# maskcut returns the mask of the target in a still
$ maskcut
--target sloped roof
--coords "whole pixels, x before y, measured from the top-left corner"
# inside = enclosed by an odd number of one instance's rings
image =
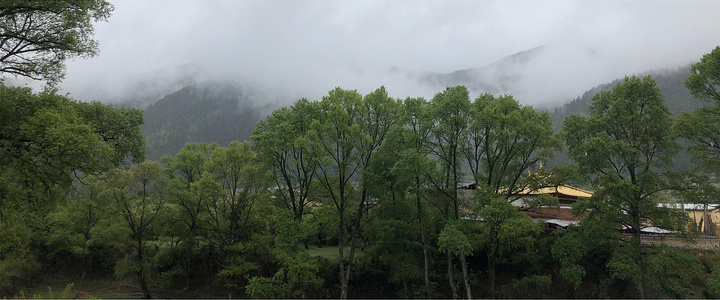
[[[532,191],[524,192],[520,194],[531,195],[554,194],[561,194],[578,197],[589,198],[593,196],[593,193],[589,191],[569,186],[565,185],[561,185],[556,187],[548,187]]]
[[[572,221],[553,219],[549,219],[551,220],[544,220],[546,223],[551,224],[552,224],[566,228],[570,225],[573,224],[577,224],[580,222],[578,221]]]
[[[646,227],[640,230],[643,233],[662,234],[670,234],[673,232],[668,230],[667,230],[657,227]]]

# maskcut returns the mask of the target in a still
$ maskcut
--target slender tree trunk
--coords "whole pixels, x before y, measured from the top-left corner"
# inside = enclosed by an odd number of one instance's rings
[[[452,257],[449,251],[447,253],[447,268],[449,284],[452,290],[453,295],[453,299],[457,299],[457,287],[454,281],[453,274],[453,266]]]
[[[345,228],[344,219],[341,212],[339,226],[340,230],[339,239],[339,258],[338,260],[339,264],[340,286],[340,299],[347,299],[347,292],[348,286],[347,277],[345,276],[346,272],[346,268],[344,256],[344,232]]]
[[[489,253],[488,253],[487,257],[488,261],[488,271],[490,279],[490,293],[491,297],[495,297],[495,283],[496,279],[495,270],[495,261],[494,256]]]
[[[350,274],[352,265],[354,260],[354,256],[357,248],[357,240],[360,233],[360,224],[363,214],[365,210],[365,206],[367,194],[367,190],[363,188],[361,199],[353,226],[350,238],[350,246],[348,260],[347,264],[345,267],[344,279],[345,281],[344,285],[345,287],[345,298],[340,297],[345,300],[347,297],[347,292],[349,281]]]
[[[645,272],[643,264],[642,253],[641,227],[640,216],[637,214],[633,214],[633,239],[632,243],[635,251],[636,251],[636,261],[638,265],[640,273],[640,277],[637,283],[637,287],[639,291],[641,299],[645,299]]]
[[[403,292],[404,296],[402,297],[406,299],[410,297],[410,291],[407,280],[405,276],[402,276]]]
[[[642,253],[642,249],[638,248],[639,254],[638,252],[639,258],[638,256],[639,261],[640,277],[639,286],[640,296],[641,300],[646,298],[645,285],[646,276],[645,275],[645,271]]]
[[[465,286],[467,299],[470,300],[472,299],[470,283],[469,282],[469,276],[468,271],[465,254],[461,253],[460,257],[462,268],[464,283]]]
[[[146,282],[144,274],[144,261],[143,252],[142,238],[139,238],[138,243],[137,251],[139,264],[139,270],[138,274],[141,288],[143,293],[143,298],[146,299],[152,299],[152,297]]]
[[[419,177],[416,177],[416,202],[418,213],[418,217],[420,229],[421,239],[421,244],[423,253],[424,263],[424,282],[426,290],[426,297],[430,299],[431,292],[430,292],[429,269],[429,257],[427,249],[426,242],[425,232],[423,219],[422,212],[421,200],[419,192],[420,185],[419,181]]]

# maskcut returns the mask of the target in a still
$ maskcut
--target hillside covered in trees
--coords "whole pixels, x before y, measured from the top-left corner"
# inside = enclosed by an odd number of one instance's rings
[[[685,80],[690,74],[690,65],[673,69],[653,71],[642,74],[639,76],[650,76],[656,81],[668,107],[673,115],[683,112],[693,111],[708,104],[694,98],[685,85]],[[558,130],[566,116],[573,114],[581,114],[588,115],[593,98],[598,92],[610,90],[624,79],[617,79],[617,80],[594,87],[575,99],[550,111],[554,126]]]
[[[143,133],[148,143],[148,158],[157,160],[164,155],[177,153],[186,143],[197,142],[207,143],[216,142],[222,145],[226,145],[233,140],[245,140],[249,139],[252,129],[259,120],[267,115],[271,109],[266,105],[260,105],[261,101],[266,101],[267,97],[250,87],[221,82],[208,81],[186,86],[173,93],[167,95],[144,109],[145,122],[142,127]]]

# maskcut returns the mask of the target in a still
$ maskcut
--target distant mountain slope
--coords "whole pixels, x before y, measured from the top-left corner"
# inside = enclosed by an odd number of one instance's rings
[[[653,71],[637,75],[643,77],[649,75],[657,82],[657,86],[660,88],[665,99],[665,103],[674,115],[686,111],[692,111],[702,106],[707,105],[692,97],[684,84],[685,79],[690,75],[689,65],[674,69]],[[593,96],[602,91],[610,90],[616,85],[624,80],[624,77],[605,84],[599,85],[587,91],[575,99],[559,107],[550,112],[555,129],[559,129],[565,117],[572,114],[581,114],[585,115],[589,114],[589,109]]]
[[[493,63],[483,67],[460,70],[445,74],[437,73],[427,73],[419,77],[418,81],[422,84],[438,88],[440,90],[448,86],[464,85],[471,91],[478,93],[484,93],[499,94],[510,93],[517,90],[524,76],[523,72],[527,64],[540,54],[544,50],[545,46],[539,46],[534,48],[505,57]]]
[[[165,154],[175,154],[188,142],[217,142],[224,146],[232,140],[247,140],[257,122],[278,106],[266,103],[288,103],[273,100],[254,86],[214,81],[191,84],[165,96],[146,108],[143,131],[149,146],[147,156],[151,159],[158,159]],[[525,64],[530,64],[544,51],[544,47],[537,47],[504,58],[490,65],[480,68],[468,69],[445,74],[426,74],[421,78],[439,92],[446,86],[462,84],[476,90],[498,94],[509,92],[523,83]],[[649,74],[656,80],[672,113],[694,110],[704,104],[692,97],[684,85],[684,80],[689,74],[689,65],[675,69],[649,72],[640,76]],[[610,89],[623,79],[621,78],[608,83],[596,86],[569,102],[550,110],[554,128],[559,129],[564,117],[574,113],[587,114],[592,98],[597,92]]]
[[[225,147],[230,141],[237,140],[241,141],[249,139],[253,128],[258,121],[273,109],[267,105],[261,106],[257,103],[268,103],[267,97],[251,87],[215,82],[205,82],[187,86],[162,98],[145,109],[145,123],[142,128],[148,145],[147,158],[155,160],[167,154],[175,154],[188,142],[202,142],[206,143],[217,142]]]
[[[673,115],[688,111],[692,111],[708,104],[693,98],[683,83],[690,74],[689,65],[669,70],[652,71],[637,75],[643,77],[649,75],[657,82],[657,86],[661,89],[666,104]],[[587,91],[574,100],[554,109],[550,113],[553,122],[553,126],[556,131],[560,129],[565,117],[574,114],[588,115],[592,99],[596,94],[602,91],[610,90],[616,85],[625,79],[621,78],[608,83],[597,86]],[[678,171],[690,169],[692,165],[690,157],[686,152],[681,152],[675,160],[674,170]],[[558,153],[557,157],[548,163],[549,166],[554,166],[569,163],[570,160],[565,153]]]

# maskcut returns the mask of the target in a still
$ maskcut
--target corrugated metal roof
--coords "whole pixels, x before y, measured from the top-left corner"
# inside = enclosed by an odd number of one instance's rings
[[[704,204],[695,204],[687,203],[683,205],[684,204],[678,203],[658,203],[658,207],[663,207],[675,209],[681,209],[684,207],[685,210],[704,210]],[[717,209],[720,205],[718,204],[708,204],[708,210],[712,211],[713,210]]]

